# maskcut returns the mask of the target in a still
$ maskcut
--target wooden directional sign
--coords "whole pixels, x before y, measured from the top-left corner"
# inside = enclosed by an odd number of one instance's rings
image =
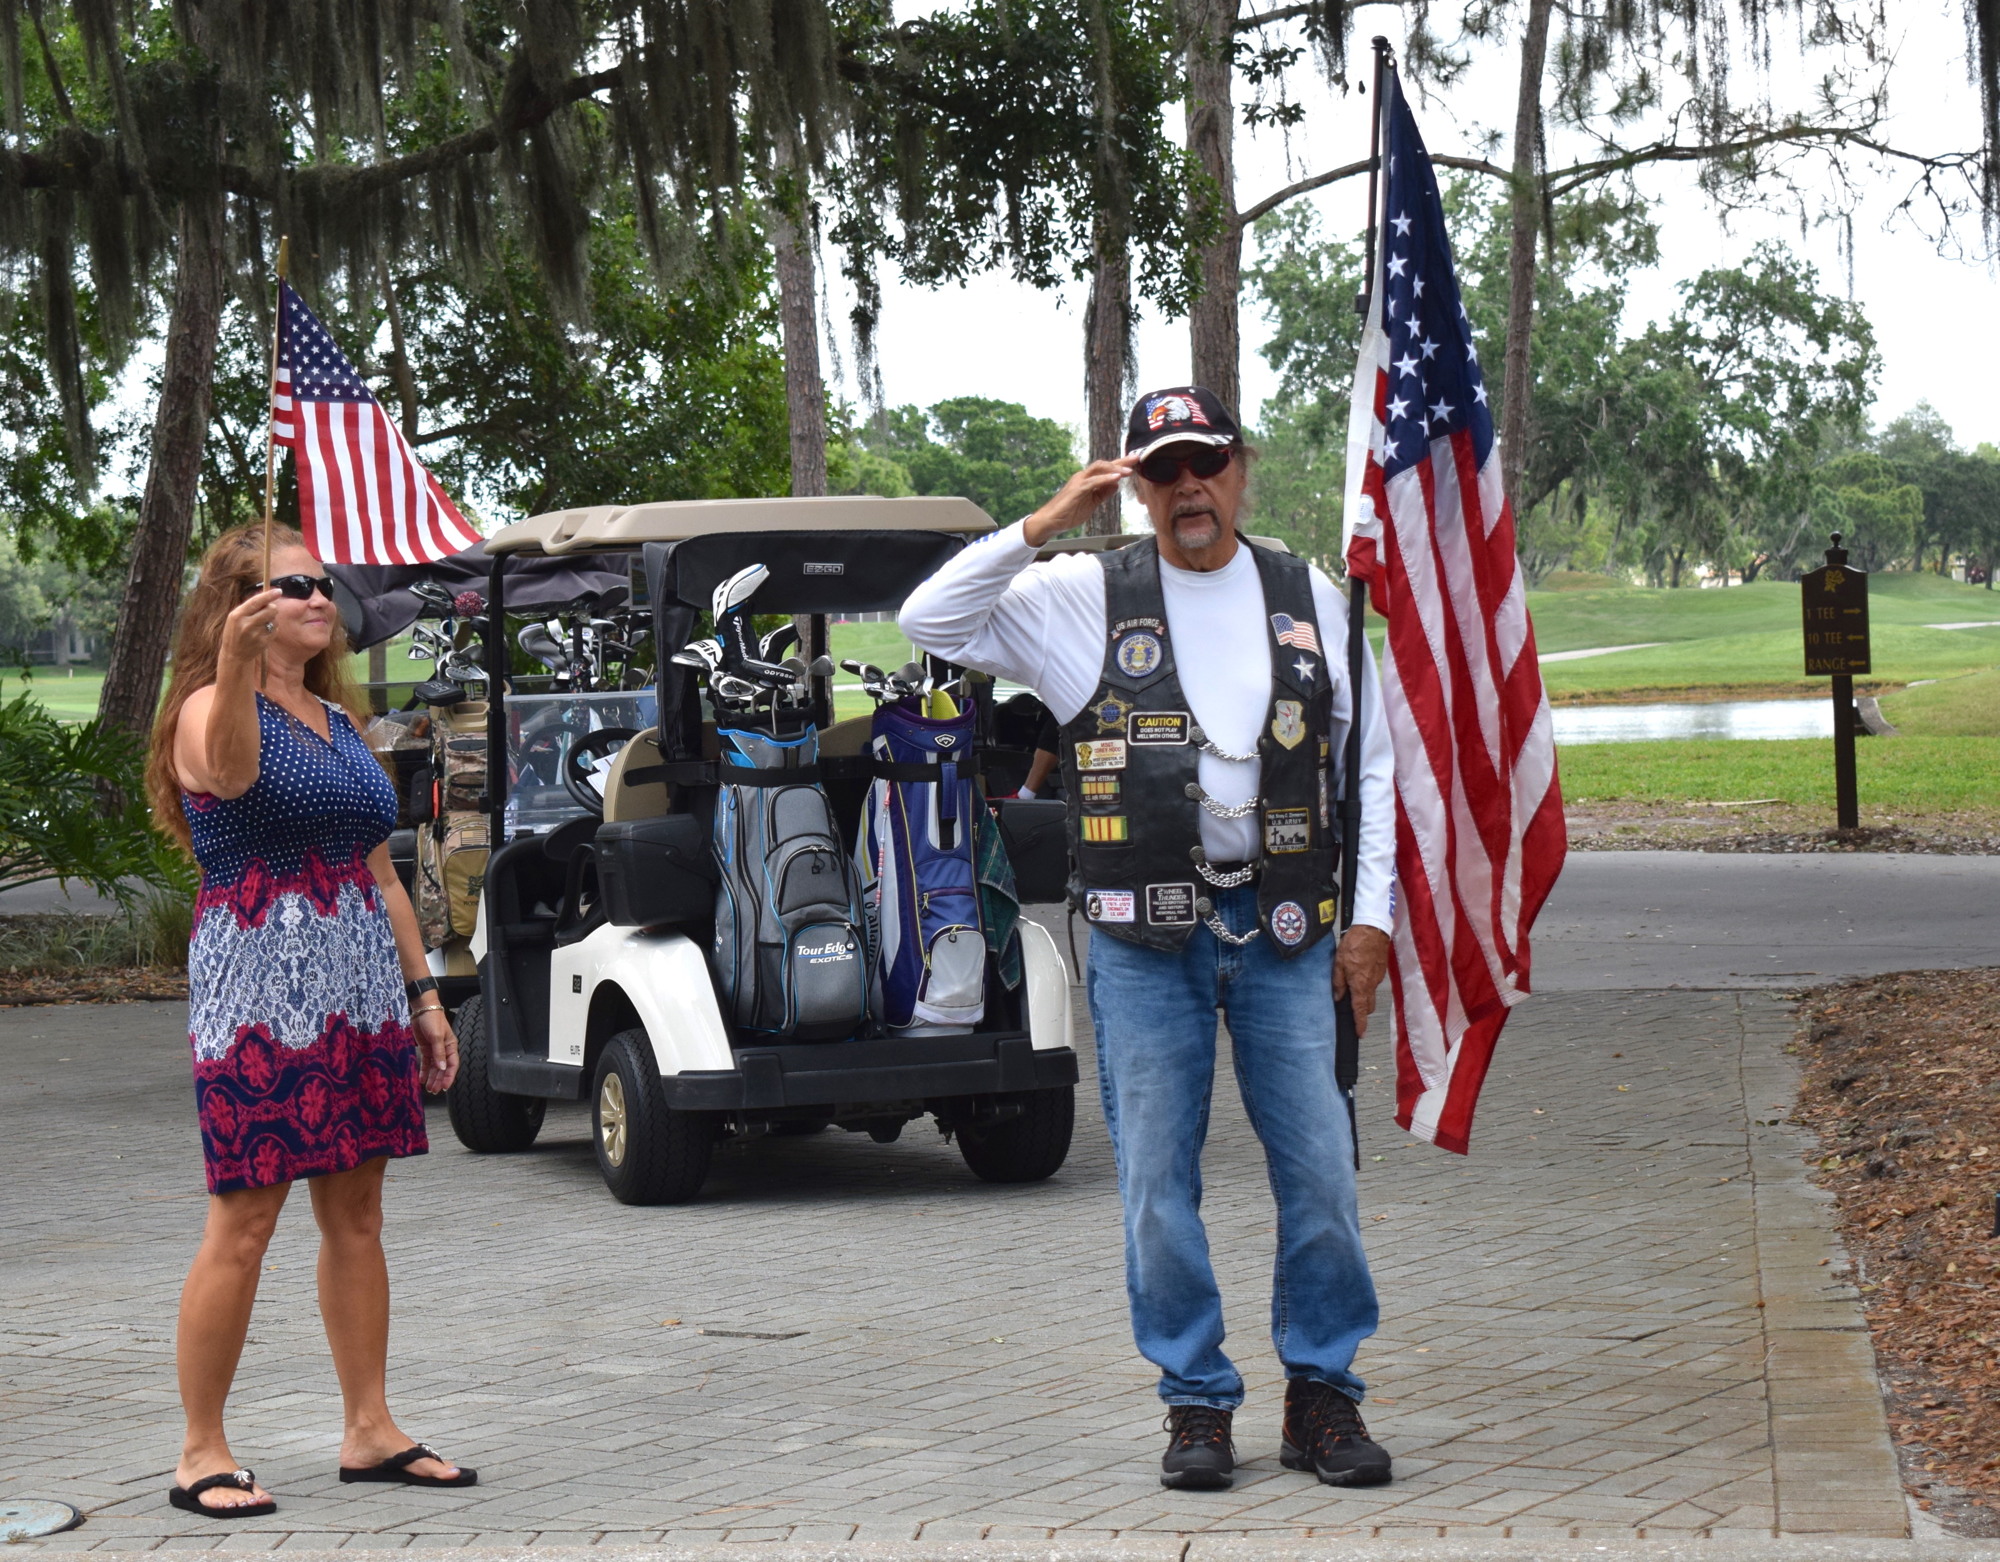
[[[1867,574],[1840,561],[1801,576],[1805,669],[1807,676],[1848,676],[1871,673],[1868,609]]]

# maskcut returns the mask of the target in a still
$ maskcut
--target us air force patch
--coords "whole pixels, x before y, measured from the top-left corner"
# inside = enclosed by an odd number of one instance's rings
[[[1277,742],[1287,749],[1295,748],[1305,737],[1304,706],[1300,701],[1278,700],[1273,703],[1272,735]]]
[[[1128,676],[1136,679],[1147,677],[1159,667],[1163,658],[1161,642],[1154,634],[1144,631],[1136,631],[1127,634],[1117,642],[1114,659],[1119,669]]]

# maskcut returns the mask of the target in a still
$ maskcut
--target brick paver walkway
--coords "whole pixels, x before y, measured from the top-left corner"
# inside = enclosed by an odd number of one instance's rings
[[[1093,1094],[1085,1091],[1070,1164],[1049,1184],[982,1186],[926,1127],[889,1147],[844,1134],[763,1142],[724,1157],[702,1202],[682,1209],[626,1209],[598,1183],[581,1109],[553,1112],[541,1146],[520,1158],[470,1157],[433,1111],[434,1154],[391,1170],[389,1238],[397,1304],[391,1389],[405,1426],[482,1469],[484,1485],[463,1495],[336,1484],[337,1397],[313,1302],[313,1235],[303,1197],[280,1226],[232,1410],[235,1447],[283,1500],[279,1516],[226,1528],[172,1512],[162,1500],[179,1435],[171,1350],[175,1300],[204,1206],[179,1009],[171,1004],[0,1012],[0,1496],[61,1496],[89,1510],[89,1524],[52,1547],[312,1547],[786,1539],[803,1542],[1233,1535],[1571,1536],[1907,1532],[1864,1331],[1789,1128],[1785,1010],[1762,993],[1607,993],[1538,997],[1512,1020],[1469,1162],[1407,1143],[1388,1123],[1384,1071],[1365,1076],[1363,1203],[1386,1321],[1362,1355],[1372,1427],[1398,1459],[1395,1485],[1337,1493],[1277,1465],[1278,1380],[1264,1333],[1273,1215],[1257,1151],[1224,1069],[1207,1162],[1209,1228],[1251,1397],[1238,1422],[1240,1480],[1225,1494],[1168,1494],[1156,1484],[1159,1411],[1126,1330],[1115,1181]]]

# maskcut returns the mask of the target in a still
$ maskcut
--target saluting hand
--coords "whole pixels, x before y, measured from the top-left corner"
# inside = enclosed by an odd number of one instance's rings
[[[1026,541],[1037,547],[1062,532],[1085,523],[1096,508],[1137,467],[1137,458],[1129,456],[1093,462],[1074,474],[1054,496],[1023,523]]]

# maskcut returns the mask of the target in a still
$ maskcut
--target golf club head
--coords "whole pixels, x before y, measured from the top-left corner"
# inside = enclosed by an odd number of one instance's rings
[[[591,610],[595,615],[602,616],[617,612],[629,603],[631,595],[630,586],[621,583],[612,586],[591,600]]]
[[[454,611],[453,593],[435,581],[422,580],[408,588],[419,601],[447,615]]]
[[[807,669],[810,676],[817,678],[831,677],[835,670],[834,662],[830,657],[823,655],[814,660]]]
[[[712,614],[718,622],[728,613],[744,604],[769,577],[769,569],[761,564],[752,564],[728,577],[716,587],[712,597]]]

